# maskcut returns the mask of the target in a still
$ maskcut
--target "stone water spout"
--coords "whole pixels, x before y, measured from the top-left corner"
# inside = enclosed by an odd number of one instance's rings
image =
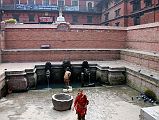
[[[92,86],[92,87],[96,85],[93,83],[92,84],[90,78],[91,80],[90,76],[91,78],[91,72],[89,66],[88,61],[84,60],[82,64],[81,77],[81,81],[82,87],[88,86],[88,87]]]
[[[49,87],[51,75],[52,69],[51,68],[52,66],[50,62],[46,62],[45,67],[45,75],[47,80],[48,86],[49,89],[50,85]]]

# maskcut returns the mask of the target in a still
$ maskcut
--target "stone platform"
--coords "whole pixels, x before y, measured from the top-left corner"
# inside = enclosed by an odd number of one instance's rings
[[[157,106],[153,107],[141,108],[140,113],[140,120],[159,120],[159,106]]]
[[[84,91],[89,101],[88,109],[86,117],[86,120],[139,120],[140,110],[142,107],[146,107],[150,105],[141,101],[136,100],[132,101],[131,99],[132,95],[134,97],[138,95],[139,93],[133,89],[127,86],[102,86],[104,87],[99,87],[83,88]],[[64,111],[57,111],[53,109],[53,105],[51,100],[51,96],[54,94],[58,94],[62,92],[62,88],[58,89],[53,89],[45,90],[47,89],[35,90],[31,90],[27,92],[23,93],[14,93],[7,95],[7,97],[0,99],[0,119],[3,120],[75,120],[77,119],[77,115],[75,111],[70,110]],[[72,93],[68,93],[74,97],[75,98],[78,92],[78,89],[74,89]]]
[[[112,76],[113,75],[118,73],[118,76],[120,76],[120,81],[125,75],[126,83],[127,85],[132,87],[142,92],[146,89],[148,88],[155,92],[158,97],[159,97],[158,90],[159,92],[159,73],[155,71],[142,66],[131,63],[121,60],[118,60],[114,61],[89,61],[89,64],[96,65],[97,67],[97,71],[96,76],[98,76],[102,78],[102,82],[109,82],[111,83],[109,80],[113,81],[112,82],[112,85],[114,85],[116,84],[114,80],[119,80]],[[7,78],[3,75],[11,70],[15,76],[17,72],[19,72],[23,73],[24,77],[22,77],[22,78],[24,82],[24,78],[31,79],[31,82],[28,82],[28,84],[22,84],[24,85],[28,85],[23,87],[25,90],[27,87],[29,85],[35,86],[33,85],[34,79],[32,78],[34,74],[34,71],[33,71],[36,65],[45,65],[45,62],[34,62],[30,63],[4,63],[0,64],[0,72],[1,76],[2,76],[0,80],[1,82],[0,86],[1,90],[2,90],[5,84],[5,79],[10,79],[7,76]],[[72,61],[70,62],[74,65],[80,64],[83,62],[81,61]],[[63,63],[61,62],[52,62],[52,65],[60,65]],[[111,76],[111,80],[109,77]],[[5,93],[3,92],[1,91],[1,93]],[[99,71],[100,69],[100,73]]]

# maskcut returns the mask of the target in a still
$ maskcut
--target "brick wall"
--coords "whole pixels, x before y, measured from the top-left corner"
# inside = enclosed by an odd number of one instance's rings
[[[87,26],[87,27],[83,29],[81,28],[79,29],[72,26],[71,27],[70,31],[65,32],[61,31],[57,31],[57,30],[58,29],[49,27],[50,28],[34,28],[34,25],[32,25],[32,28],[26,28],[30,26],[31,25],[18,25],[20,26],[16,28],[12,27],[7,27],[5,31],[6,38],[5,39],[5,45],[6,49],[39,49],[41,45],[46,44],[50,44],[51,48],[107,48],[118,49],[125,48],[126,35],[126,31],[124,30],[110,29],[105,29],[108,27],[101,27],[104,29],[101,29],[97,26],[92,29],[88,28],[91,26]]]
[[[97,61],[112,60],[119,60],[120,58],[120,51],[118,50],[107,50],[93,49],[95,50],[77,49],[79,50],[75,49],[70,50],[68,49],[63,49],[59,50],[4,50],[2,56],[3,62],[35,62],[39,61],[43,62],[48,61],[61,61],[66,60],[77,61],[81,60],[79,61],[87,60],[92,61],[99,60]]]
[[[153,23],[154,21],[154,11],[146,13],[143,14],[145,15],[141,16],[140,21],[141,19],[140,24],[142,24]]]
[[[159,35],[158,36],[159,23],[152,23],[143,25],[128,27],[127,29],[119,27],[93,26],[85,26],[71,25],[70,31],[58,31],[56,25],[39,25],[37,24],[32,26],[23,24],[24,25],[18,25],[20,24],[14,25],[6,26],[5,33],[5,44],[3,40],[3,48],[8,49],[26,49],[26,51],[13,52],[9,51],[3,51],[3,62],[20,61],[25,61],[30,60],[28,61],[45,60],[61,60],[67,57],[73,60],[81,60],[85,59],[94,60],[107,60],[115,58],[116,59],[117,57],[112,56],[111,52],[109,57],[108,53],[105,57],[105,53],[99,52],[98,50],[94,52],[94,50],[99,49],[125,49],[125,48],[151,52],[159,52],[159,43],[158,39]],[[125,54],[121,54],[121,59],[141,65],[147,67],[151,69],[159,70],[157,66],[157,61],[151,60],[153,57],[142,57],[145,55],[135,55],[135,56],[123,53]],[[52,55],[53,50],[58,49],[82,49],[87,49],[86,51],[81,51],[77,52],[77,50],[73,50],[73,52],[68,52],[66,55],[65,50],[63,50],[53,56]],[[45,44],[49,44],[51,53],[44,52],[41,56],[42,50],[40,47]],[[93,55],[88,53],[92,51],[93,51]],[[28,51],[27,49],[32,49],[32,51]],[[38,55],[39,50],[40,50],[40,54]],[[93,50],[88,50],[92,48]],[[35,53],[35,49],[37,50]],[[83,52],[86,54],[81,53]]]
[[[5,45],[4,40],[5,42],[5,33],[4,28],[5,30],[5,24],[4,23],[0,23],[0,63],[2,62],[2,55],[1,57],[2,51],[1,50],[4,49]]]
[[[2,49],[0,44],[0,64],[2,59],[1,58],[1,49]],[[0,30],[0,41],[2,41],[2,32]]]
[[[140,26],[133,27],[129,27],[127,33],[127,48],[129,49],[133,49],[147,51],[155,51],[159,52],[159,28],[158,23],[151,23],[153,24],[138,25]]]
[[[83,59],[92,60],[112,60],[119,59],[120,57],[120,52],[118,51],[112,52],[112,50],[104,50],[109,48],[114,49],[118,49],[125,48],[126,34],[126,29],[122,28],[113,27],[97,26],[77,26],[71,25],[69,31],[58,31],[56,25],[39,25],[37,24],[32,26],[23,24],[22,25],[18,24],[16,25],[12,25],[6,26],[5,33],[5,49],[7,50],[4,50],[2,56],[3,62],[36,61],[60,61],[65,59],[76,60],[85,60]],[[44,44],[50,45],[50,49],[46,50],[44,50],[40,49],[41,45],[45,45]],[[73,50],[62,50],[56,51],[56,49],[75,49]],[[9,49],[24,49],[22,50],[12,50],[6,51]]]
[[[159,59],[158,54],[154,53],[145,52],[141,51],[131,50],[121,50],[120,55],[120,59],[123,60],[127,61],[128,62],[133,63],[138,65],[143,66],[147,68],[152,69],[156,71],[159,71],[159,61],[158,63]]]

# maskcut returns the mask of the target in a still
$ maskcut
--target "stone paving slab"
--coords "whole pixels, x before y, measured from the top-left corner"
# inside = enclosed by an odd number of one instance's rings
[[[140,116],[141,120],[159,120],[159,106],[154,106],[156,107],[150,107],[142,108],[140,112]]]
[[[104,87],[83,88],[87,96],[89,101],[88,110],[86,117],[86,120],[139,120],[140,109],[143,107],[148,106],[152,106],[141,101],[139,101],[135,99],[132,101],[131,97],[137,96],[139,93],[131,88],[127,86],[118,86],[114,87],[110,86],[102,86]],[[31,90],[27,92],[23,93],[13,93],[2,99],[0,99],[0,119],[3,120],[77,120],[75,111],[70,110],[61,112],[54,110],[51,98],[52,95],[55,94],[62,92],[62,88],[60,89],[51,89],[35,90]],[[74,88],[72,93],[69,93],[74,97],[74,99],[77,94],[77,89]]]

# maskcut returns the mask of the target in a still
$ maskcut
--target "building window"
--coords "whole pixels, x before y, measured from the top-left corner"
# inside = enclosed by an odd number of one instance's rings
[[[14,14],[12,15],[14,20],[15,18],[18,23],[19,21],[19,15],[18,14]]]
[[[120,24],[120,22],[116,22],[115,25],[115,26],[119,26]]]
[[[34,17],[36,16],[32,15],[29,15],[29,22],[34,22]]]
[[[134,25],[140,25],[140,16],[135,16],[134,19]]]
[[[115,11],[115,17],[119,17],[120,15],[120,8],[116,10]]]
[[[109,13],[106,13],[105,16],[105,21],[109,20]]]
[[[114,0],[115,5],[116,4],[120,2],[120,0]]]
[[[28,0],[28,5],[34,5],[34,0]]]
[[[64,5],[64,0],[58,0],[58,6],[63,7]]]
[[[92,2],[88,2],[87,7],[88,7],[88,11],[91,11],[89,12],[93,11],[93,3]]]
[[[20,2],[21,1],[17,0],[15,2],[15,4],[20,4]]]
[[[139,0],[134,0],[133,3],[133,11],[137,11],[141,9],[141,1]]]
[[[105,8],[107,11],[108,8],[108,4],[110,3],[106,2],[105,4]]]
[[[73,23],[77,23],[78,21],[78,17],[76,16],[72,16],[72,21]]]
[[[49,0],[43,0],[43,5],[49,5]]]
[[[109,24],[110,23],[105,23],[105,26],[108,26]]]
[[[145,6],[146,7],[152,6],[152,0],[144,0]]]
[[[72,0],[72,6],[78,6],[78,0]]]
[[[92,16],[87,16],[87,23],[92,23],[93,16],[92,18]]]

